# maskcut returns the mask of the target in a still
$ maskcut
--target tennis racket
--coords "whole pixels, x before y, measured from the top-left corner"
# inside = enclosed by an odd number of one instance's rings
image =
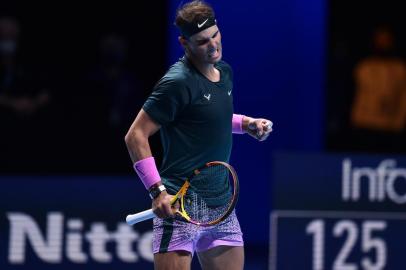
[[[225,162],[218,161],[214,161],[205,164],[202,168],[196,169],[170,201],[172,205],[179,201],[179,208],[175,214],[175,218],[184,220],[191,223],[201,226],[209,226],[217,224],[226,219],[232,212],[237,202],[239,193],[239,188],[238,177],[233,167]],[[139,213],[126,216],[127,224],[132,225],[156,217],[151,208]]]

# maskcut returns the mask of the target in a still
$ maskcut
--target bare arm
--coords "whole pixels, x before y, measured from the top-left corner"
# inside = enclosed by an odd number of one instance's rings
[[[131,159],[133,163],[139,160],[152,156],[152,155],[148,139],[155,133],[160,129],[160,125],[154,122],[142,108],[136,118],[132,124],[125,137],[126,145]]]
[[[159,130],[161,126],[152,120],[145,111],[141,109],[126,135],[125,138],[126,145],[131,159],[133,163],[138,161],[152,156],[152,154],[148,139]],[[170,201],[172,196],[168,195],[166,191],[163,191],[157,198],[153,200],[152,207],[155,213],[158,217],[163,218],[171,216],[175,213],[171,206]],[[153,187],[163,184],[160,181],[153,185]]]

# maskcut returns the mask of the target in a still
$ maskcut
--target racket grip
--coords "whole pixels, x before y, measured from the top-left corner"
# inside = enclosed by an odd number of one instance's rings
[[[126,220],[127,224],[129,225],[133,225],[140,222],[150,219],[154,218],[155,216],[155,215],[152,210],[153,209],[149,209],[135,214],[129,215],[127,215]]]

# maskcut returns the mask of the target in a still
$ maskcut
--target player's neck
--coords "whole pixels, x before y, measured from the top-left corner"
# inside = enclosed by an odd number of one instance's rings
[[[216,82],[220,81],[220,74],[219,70],[215,68],[213,64],[208,65],[210,66],[206,66],[202,68],[198,68],[201,73],[209,80],[212,82]]]
[[[192,58],[189,58],[189,59],[195,67],[195,68],[199,70],[199,72],[203,74],[207,79],[213,82],[217,82],[220,81],[220,73],[218,69],[216,68],[215,68],[214,64],[206,63],[199,62]]]

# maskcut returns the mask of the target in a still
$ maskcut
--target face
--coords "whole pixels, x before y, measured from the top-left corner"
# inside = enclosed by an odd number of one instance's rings
[[[193,58],[193,60],[197,61],[203,64],[214,64],[221,60],[222,56],[221,34],[216,24],[192,36],[188,40],[181,38],[181,43],[185,48],[187,52],[189,57]]]
[[[5,56],[10,56],[14,55],[17,47],[17,41],[19,32],[18,23],[11,19],[3,18],[4,19],[0,19],[0,55]]]
[[[374,38],[374,42],[375,46],[378,50],[385,51],[390,50],[393,46],[394,40],[391,32],[385,29],[380,29],[375,33]]]

